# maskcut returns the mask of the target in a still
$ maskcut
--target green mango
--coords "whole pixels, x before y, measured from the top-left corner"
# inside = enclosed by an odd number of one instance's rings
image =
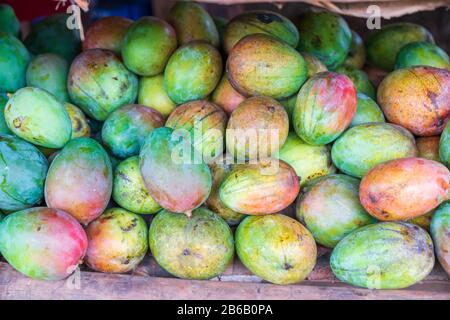
[[[347,75],[352,81],[357,91],[365,94],[371,98],[376,100],[376,92],[375,88],[369,79],[367,74],[363,71],[352,66],[346,65],[342,65],[335,69],[335,72]]]
[[[351,30],[352,34],[352,40],[350,50],[343,64],[349,65],[354,67],[355,68],[361,69],[364,65],[366,61],[366,51],[364,43],[360,35],[353,30]]]
[[[434,43],[434,40],[432,34],[422,26],[416,24],[404,22],[400,23],[389,24],[370,34],[366,42],[367,58],[369,62],[379,68],[389,71],[394,69],[396,57],[401,48],[411,42],[424,41]]]
[[[300,40],[298,46],[299,51],[308,53],[313,55],[320,59],[331,71],[343,63],[347,56],[350,50],[352,39],[352,34],[345,20],[340,16],[334,13],[323,11],[319,12],[307,12],[298,17],[298,19],[294,21],[300,33]]]
[[[20,23],[18,19],[15,14],[14,10],[10,5],[6,4],[0,4],[0,32],[1,32],[9,33],[14,36],[18,36],[20,31]]]
[[[69,66],[66,60],[52,53],[45,53],[37,56],[33,58],[28,66],[26,74],[26,80],[27,86],[40,88],[45,90],[54,95],[59,100],[62,102],[69,102],[69,97],[67,89],[67,78],[69,70]]]
[[[4,114],[4,110],[7,102],[9,98],[8,98],[6,94],[4,94],[0,93],[0,134],[11,134],[11,132],[8,127],[5,120]]]
[[[214,16],[213,18],[212,16],[215,25],[219,34],[219,43],[223,43],[224,34],[225,30],[226,27],[229,22],[226,18],[218,16]]]
[[[346,283],[356,286],[374,289],[398,289],[410,286],[424,279],[433,269],[435,259],[433,251],[433,244],[431,238],[427,232],[416,225],[400,222],[383,222],[365,226],[347,235],[334,249],[330,258],[331,269],[337,278]]]
[[[450,59],[447,53],[443,50],[434,44],[427,42],[420,41],[410,43],[401,48],[396,57],[395,69],[406,68],[414,66],[418,66],[422,65],[445,69],[450,70]]]
[[[430,231],[435,247],[436,255],[441,265],[448,275],[450,275],[450,202],[446,202],[439,206],[435,212],[431,221],[430,227]]]
[[[26,87],[17,91],[8,101],[4,111],[6,123],[11,131],[22,139],[37,145],[49,148],[61,148],[71,139],[72,127],[70,118],[62,103],[58,101],[55,97],[43,89],[30,87]]]
[[[450,120],[445,127],[441,135],[439,146],[439,156],[441,160],[446,166],[450,168]]]
[[[383,113],[377,103],[371,98],[363,93],[357,93],[357,108],[356,113],[352,119],[350,126],[351,127],[361,124],[373,122],[385,122],[385,118]]]
[[[167,118],[170,114],[176,107],[176,104],[170,99],[164,86],[164,74],[160,74],[155,76],[149,77],[141,77],[139,83],[139,87],[138,96],[137,100],[140,105],[144,105],[153,109],[160,112],[163,116]]]

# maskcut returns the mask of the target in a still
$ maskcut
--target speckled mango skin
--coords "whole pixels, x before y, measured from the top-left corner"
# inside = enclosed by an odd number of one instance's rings
[[[355,114],[349,127],[357,126],[356,125],[374,122],[385,122],[385,118],[383,113],[377,103],[373,99],[362,93],[357,93],[357,109]]]
[[[200,5],[194,2],[184,1],[179,1],[172,7],[167,17],[167,21],[172,25],[176,32],[179,45],[183,45],[193,41],[205,41],[216,47],[219,45],[219,33],[213,19],[205,9]]]
[[[330,258],[330,264],[333,272],[339,280],[352,285],[362,287],[374,289],[399,289],[408,287],[424,279],[431,271],[434,265],[435,259],[433,251],[433,244],[431,238],[426,231],[415,225],[401,222],[383,222],[366,226],[356,230],[347,236],[335,247]]]
[[[399,23],[389,24],[374,32],[369,36],[366,42],[367,58],[370,63],[379,68],[389,71],[394,69],[396,57],[400,49],[411,42],[424,41],[434,43],[433,36],[428,30],[421,26],[416,24],[403,22]]]
[[[347,76],[331,72],[323,72],[315,75],[311,78],[303,85],[298,94],[296,104],[293,113],[293,126],[297,134],[306,142],[313,145],[324,145],[333,141],[349,126],[356,111],[357,105],[356,91],[352,82]]]
[[[176,48],[177,44],[177,38],[174,28],[164,20],[154,17],[142,17],[131,25],[128,29],[125,35],[122,46],[122,57],[125,65],[128,69],[137,74],[143,76],[153,76],[159,74],[164,71],[164,68],[169,58]]]
[[[190,135],[191,142],[196,150],[201,153],[205,162],[209,163],[215,158],[223,154],[224,146],[225,131],[227,123],[227,116],[223,110],[213,103],[206,100],[199,100],[188,102],[179,106],[171,113],[164,126],[177,130],[187,130]]]
[[[107,153],[98,142],[90,138],[82,137],[70,141],[55,157],[50,166],[45,184],[45,196],[46,202],[49,207],[61,209],[75,217],[79,222],[85,225],[99,216],[105,209],[110,199],[112,188],[112,171],[111,162]]]
[[[153,214],[157,212],[162,208],[159,205],[150,195],[144,184],[140,171],[139,162],[139,156],[134,156],[125,160],[118,164],[114,171],[112,197],[117,204],[123,208],[135,213],[144,214]]]
[[[18,19],[15,14],[14,10],[10,5],[6,4],[0,4],[0,32],[1,32],[9,33],[14,36],[18,36],[20,31],[20,23]]]
[[[328,71],[328,70],[325,64],[318,58],[312,55],[307,53],[301,52],[301,54],[304,59],[306,63],[307,69],[307,74],[308,78],[309,78],[316,74],[321,72]]]
[[[85,39],[82,44],[83,50],[94,49],[104,49],[112,51],[119,55],[121,54],[122,44],[126,33],[128,29],[133,22],[133,20],[127,18],[116,16],[107,17],[101,18],[94,22],[87,30],[85,35]]]
[[[182,104],[190,101],[202,99],[206,97],[213,91],[220,80],[222,72],[222,59],[218,50],[208,43],[199,41],[194,41],[178,48],[170,58],[167,64],[164,74],[164,86],[171,100],[178,104]]]
[[[278,214],[263,216],[253,216],[245,218],[238,227],[235,234],[236,248],[236,252],[243,264],[254,274],[269,282],[282,285],[297,283],[305,279],[313,269],[316,263],[317,249],[313,237],[309,231],[297,221],[284,215]]]
[[[232,87],[228,79],[228,77],[225,73],[213,92],[211,96],[211,101],[220,107],[229,115],[236,109],[241,102],[245,100],[245,97]]]
[[[124,273],[134,270],[143,259],[148,249],[148,231],[147,226],[143,218],[133,213],[121,208],[110,208],[87,226],[86,231],[88,239],[88,246],[85,259],[86,264],[92,269],[98,271],[108,273]]]
[[[281,104],[273,98],[262,96],[258,96],[249,98],[243,101],[230,116],[227,126],[226,148],[231,155],[238,159],[260,159],[269,157],[276,153],[285,142],[289,131],[289,119],[285,110]],[[274,132],[268,131],[273,129]]]
[[[393,72],[384,78],[378,88],[377,99],[387,119],[390,122],[403,126],[417,136],[429,136],[441,134],[450,116],[450,72],[446,70],[430,67],[417,66],[405,69],[400,69]]]
[[[276,99],[286,98],[296,93],[307,77],[307,69],[305,61],[301,55],[293,48],[287,44],[271,36],[264,34],[253,34],[245,37],[238,42],[232,49],[229,54],[227,61],[226,68],[229,80],[232,86],[239,92],[245,96],[250,96],[263,95],[272,97]]]
[[[30,53],[28,51],[21,41],[14,36],[8,33],[0,32],[0,93],[8,92],[13,93],[17,90],[25,86],[26,82],[26,72],[28,64],[31,59]]]
[[[278,164],[260,161],[256,164],[236,164],[224,179],[221,184],[219,192],[220,200],[229,208],[240,213],[252,215],[264,215],[278,212],[286,208],[294,201],[298,194],[300,189],[299,179],[293,168],[283,161],[279,160]],[[270,166],[279,165],[274,171]]]
[[[296,173],[300,178],[300,185],[302,186],[313,179],[337,172],[331,160],[330,146],[314,146],[306,143],[293,132],[290,132],[285,142],[279,152],[279,158],[289,164],[296,172]]]
[[[348,130],[337,139],[333,145],[331,152],[332,160],[335,166],[343,172],[349,175],[360,178],[364,176],[370,169],[379,164],[389,160],[417,156],[418,152],[414,138],[410,133],[396,125],[385,123],[368,123],[354,126]]]
[[[72,127],[70,118],[62,103],[57,100],[53,95],[42,89],[30,87],[24,87],[16,92],[7,102],[4,113],[6,122],[10,130],[15,134],[21,138],[36,145],[49,148],[61,148],[71,139]]]
[[[331,71],[343,63],[349,53],[352,40],[352,34],[345,20],[337,14],[324,11],[318,12],[307,12],[298,17],[294,22],[299,30],[300,35],[300,39],[298,47],[299,51],[303,51],[318,57]]]
[[[267,11],[259,10],[240,14],[231,20],[226,27],[224,33],[223,46],[226,52],[228,52],[243,38],[248,35],[259,33],[271,35],[281,41],[283,41],[294,48],[296,48],[299,40],[299,34],[295,25],[287,18],[273,11]]]
[[[150,194],[158,203],[162,207],[173,212],[190,214],[191,210],[195,209],[205,202],[211,190],[212,182],[212,176],[207,164],[203,162],[200,154],[181,136],[173,134],[174,130],[167,127],[162,127],[152,131],[146,140],[140,151],[140,170],[146,187]],[[190,163],[184,161],[183,157],[177,158],[180,153],[189,152]]]
[[[448,122],[445,128],[442,133],[439,144],[439,155],[441,162],[443,162],[446,166],[450,168],[450,122]]]
[[[160,74],[155,76],[149,77],[141,77],[139,84],[138,98],[138,103],[152,108],[157,111],[159,111],[166,119],[172,111],[176,108],[176,104],[170,99],[164,86],[164,74]]]
[[[435,246],[436,255],[441,265],[449,276],[450,274],[450,202],[447,202],[438,207],[431,221],[430,230]]]
[[[365,225],[376,222],[376,220],[367,213],[361,205],[359,201],[359,180],[342,174],[334,174],[318,178],[310,182],[302,191],[297,201],[296,208],[296,216],[298,220],[304,224],[313,235],[315,240],[320,244],[331,248],[335,247],[344,237],[353,231]]]
[[[39,202],[43,197],[44,183],[48,168],[48,164],[44,155],[35,147],[27,142],[12,135],[0,134],[0,157],[2,160],[0,164],[0,176],[1,180],[0,187],[0,209],[5,210],[21,210],[32,206]]]
[[[395,68],[398,69],[405,68],[422,65],[429,66],[446,69],[450,71],[450,61],[449,57],[446,52],[434,44],[426,42],[419,42],[410,43],[401,48],[397,55],[396,60]]]
[[[360,185],[360,201],[364,208],[373,216],[379,220],[387,221],[404,220],[411,219],[422,215],[432,210],[445,201],[449,199],[450,191],[450,172],[445,166],[435,161],[419,158],[403,158],[389,161],[380,164],[371,169],[363,178]]]
[[[13,213],[5,217],[0,224],[0,250],[3,256],[11,266],[28,277],[41,280],[60,280],[69,276],[77,267],[85,255],[87,247],[87,238],[85,232],[78,222],[68,214],[60,210],[42,207],[36,207]]]
[[[5,120],[4,113],[4,109],[9,98],[8,98],[6,94],[0,93],[0,134],[11,134],[11,132],[8,127]]]
[[[134,74],[127,70],[120,60],[113,52],[100,49],[91,49],[84,52],[77,56],[71,65],[68,77],[68,89],[71,100],[91,117],[97,120],[104,121],[109,114],[121,106],[134,103],[137,95],[138,87],[138,79]]]
[[[192,212],[191,218],[164,210],[157,214],[150,225],[149,236],[149,243],[151,252],[159,265],[164,269],[176,277],[188,279],[211,279],[223,273],[233,259],[234,253],[234,245],[233,236],[230,228],[224,220],[214,213],[206,208],[200,207]]]
[[[352,36],[352,40],[349,52],[346,58],[343,63],[344,64],[352,66],[356,68],[361,69],[364,65],[366,61],[366,51],[364,43],[360,35],[353,30],[351,30]]]
[[[440,137],[438,136],[433,136],[429,137],[420,137],[416,138],[416,144],[418,151],[418,157],[439,162],[441,161],[439,155],[439,145]]]
[[[113,155],[122,159],[139,154],[140,149],[146,137],[155,129],[164,125],[164,116],[152,108],[140,105],[133,104],[121,107],[110,114],[104,122],[102,130],[102,140],[105,146],[111,151]]]
[[[70,103],[65,103],[64,106],[68,114],[71,121],[72,126],[72,130],[71,139],[74,139],[80,137],[89,137],[91,131],[89,123],[86,117],[80,108]]]
[[[335,72],[347,75],[352,81],[357,91],[365,94],[374,100],[376,97],[376,92],[375,88],[369,79],[367,74],[363,71],[352,66],[348,65],[342,65],[335,69]]]

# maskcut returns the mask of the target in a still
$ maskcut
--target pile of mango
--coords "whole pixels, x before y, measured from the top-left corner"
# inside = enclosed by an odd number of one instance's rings
[[[56,280],[66,278],[82,263],[99,272],[122,273],[133,271],[149,251],[159,265],[174,276],[187,279],[208,279],[221,276],[236,255],[253,274],[275,284],[293,284],[307,278],[317,262],[317,245],[331,248],[330,267],[338,279],[355,286],[383,289],[405,288],[422,280],[432,271],[436,258],[450,275],[450,62],[447,53],[434,44],[433,35],[421,25],[407,23],[390,24],[369,33],[365,42],[339,15],[325,11],[307,11],[291,19],[272,11],[243,12],[229,21],[211,16],[199,4],[188,2],[175,3],[165,20],[148,16],[135,21],[119,17],[102,18],[89,27],[82,43],[77,30],[67,30],[65,14],[52,15],[34,24],[23,42],[19,39],[19,25],[11,7],[0,5],[0,208],[3,212],[0,224],[0,252],[12,267],[33,279]],[[377,88],[362,68],[366,65],[386,71],[386,75]]]

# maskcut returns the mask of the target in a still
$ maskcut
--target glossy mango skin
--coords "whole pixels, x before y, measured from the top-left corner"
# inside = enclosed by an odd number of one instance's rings
[[[293,132],[290,132],[285,142],[279,152],[279,158],[289,164],[296,172],[296,173],[300,178],[300,185],[302,186],[315,178],[330,174],[335,173],[336,169],[331,160],[330,146],[314,146],[306,143]]]
[[[301,55],[293,48],[284,42],[280,41],[273,37],[265,34],[253,34],[245,37],[238,42],[232,49],[229,54],[226,66],[228,77],[231,84],[236,90],[245,96],[263,95],[272,97],[278,99],[288,97],[295,93],[305,81],[307,77],[307,70],[305,61]]]
[[[394,69],[396,57],[400,49],[404,46],[412,42],[423,41],[434,43],[433,36],[428,30],[417,24],[401,22],[387,25],[369,35],[369,36],[366,42],[367,58],[369,62],[379,68],[389,71]]]
[[[294,21],[300,33],[300,39],[298,47],[299,51],[303,51],[318,57],[331,71],[343,63],[349,53],[352,39],[352,34],[345,20],[338,15],[330,12],[322,11],[320,12],[306,12],[300,16]]]
[[[441,161],[439,155],[439,147],[440,137],[438,136],[433,136],[429,137],[420,137],[416,138],[416,144],[418,151],[418,157],[439,162]]]
[[[31,59],[30,53],[28,51],[21,41],[14,36],[8,33],[0,32],[0,92],[4,93],[7,92],[13,93],[19,89],[25,86],[26,80],[26,71],[28,64]]]
[[[435,246],[436,255],[441,265],[445,269],[446,273],[450,275],[450,203],[448,202],[438,207],[431,221],[430,230]]]
[[[67,61],[55,54],[48,53],[39,55],[33,58],[27,68],[26,79],[27,86],[36,87],[43,89],[54,95],[60,102],[69,102],[69,97],[67,89],[67,79],[69,68]]]
[[[12,135],[0,134],[0,157],[2,161],[0,164],[0,175],[1,179],[0,190],[0,209],[5,210],[21,210],[32,206],[38,203],[43,197],[44,183],[48,168],[48,163],[44,155],[33,145]]]
[[[373,99],[362,93],[357,93],[357,109],[355,114],[350,125],[352,127],[357,125],[362,124],[373,122],[385,122],[385,118],[383,113],[377,103]]]
[[[300,190],[299,179],[293,168],[283,161],[271,159],[271,162],[261,161],[255,164],[248,163],[244,164],[236,164],[224,179],[221,184],[219,192],[220,200],[229,208],[240,213],[252,215],[264,215],[278,212],[288,207],[296,198]]]
[[[140,172],[139,161],[139,156],[133,156],[119,163],[114,170],[112,196],[115,202],[121,207],[132,212],[142,214],[152,214],[158,212],[161,208],[157,202],[152,198],[146,188]]]
[[[220,107],[206,100],[199,100],[186,103],[177,107],[167,119],[165,126],[177,130],[186,130],[189,134],[190,140],[195,149],[201,154],[205,162],[209,163],[219,156],[223,154],[224,146],[225,130],[227,122],[227,117]]]
[[[36,207],[10,214],[3,219],[0,225],[0,250],[4,258],[18,271],[31,278],[42,280],[60,280],[69,276],[77,267],[86,253],[87,245],[86,233],[77,221],[68,214],[60,210],[42,207]]]
[[[357,91],[358,92],[363,93],[370,97],[370,98],[375,99],[376,97],[376,92],[375,88],[369,79],[367,74],[362,70],[356,68],[352,66],[344,64],[335,69],[335,72],[347,75],[352,81]]]
[[[251,216],[244,219],[237,228],[235,236],[236,246],[236,252],[240,260],[251,272],[265,280],[277,284],[290,284],[297,283],[306,278],[313,269],[316,263],[317,249],[313,238],[310,232],[297,221],[287,216],[278,214],[263,216]]]
[[[157,111],[149,107],[135,104],[123,106],[111,113],[104,122],[102,130],[102,140],[105,146],[111,151],[113,155],[122,159],[139,154],[140,149],[146,137],[155,129],[164,125],[164,116]]]
[[[297,134],[306,142],[313,145],[324,145],[333,141],[349,126],[356,111],[357,103],[356,91],[352,82],[347,76],[331,72],[323,72],[317,74],[312,77],[303,85],[298,94],[296,104],[293,113],[293,126]]]
[[[446,166],[450,168],[450,126],[449,121],[442,133],[439,144],[439,156],[441,160]]]
[[[449,199],[450,191],[450,173],[448,169],[440,163],[430,160],[419,158],[404,158],[388,161],[380,164],[371,169],[363,178],[360,185],[360,201],[364,208],[373,216],[379,220],[386,221],[405,220],[414,218],[422,215],[432,210],[445,201]]]
[[[352,40],[349,52],[346,58],[343,63],[344,64],[352,66],[356,68],[361,69],[364,65],[366,61],[366,51],[364,43],[360,35],[353,30],[351,30],[352,36]]]
[[[143,76],[153,76],[159,74],[164,71],[164,68],[169,58],[176,48],[177,42],[175,31],[172,26],[165,21],[155,17],[142,17],[131,25],[126,32],[122,45],[122,57],[125,65],[128,69],[137,74]]]
[[[176,32],[179,45],[183,45],[193,41],[205,41],[216,47],[219,45],[219,33],[213,19],[205,9],[201,5],[194,2],[185,1],[176,2],[171,9],[167,17],[167,21],[172,25]]]
[[[359,202],[359,180],[342,174],[334,174],[321,177],[316,179],[307,184],[298,198],[296,206],[296,218],[305,225],[312,234],[318,243],[327,247],[333,248],[348,234],[363,226],[377,221],[366,212]]]
[[[0,4],[0,32],[1,32],[9,33],[14,36],[18,36],[20,31],[20,23],[18,19],[15,14],[14,10],[10,5],[6,4]]]
[[[4,113],[4,109],[9,98],[8,98],[6,94],[0,93],[0,134],[11,134],[11,132],[8,127],[5,120]]]
[[[189,101],[202,99],[209,95],[215,88],[221,77],[222,71],[222,59],[218,50],[210,44],[200,41],[195,41],[179,47],[170,58],[164,72],[164,85],[171,100],[178,104],[189,102]]]
[[[211,190],[212,182],[212,176],[207,164],[203,162],[201,156],[189,143],[182,135],[175,134],[173,129],[166,127],[162,127],[152,131],[145,141],[140,152],[140,166],[142,177],[146,187],[150,194],[158,203],[162,207],[173,212],[190,214],[192,210],[200,206],[207,198]]]
[[[88,120],[82,111],[76,106],[70,103],[65,103],[64,106],[68,114],[71,121],[72,126],[72,130],[71,139],[74,139],[80,137],[89,137],[91,132],[90,126]]]
[[[328,71],[328,70],[324,63],[318,58],[310,54],[302,52],[301,54],[304,59],[306,63],[307,69],[307,74],[308,78],[309,78],[316,74],[321,72]]]
[[[401,48],[397,55],[395,67],[396,69],[407,68],[409,67],[423,65],[446,69],[450,71],[450,61],[449,57],[446,52],[434,44],[426,42],[419,42],[410,43]]]
[[[79,34],[79,30],[67,28],[67,20],[70,20],[70,16],[66,14],[62,14],[58,13],[44,18],[32,26],[31,31],[25,39],[24,43],[30,52],[36,55],[44,53],[53,53],[58,55],[65,59],[70,63],[80,51],[81,47],[81,43]]]
[[[409,287],[425,278],[433,268],[435,260],[433,250],[433,244],[431,238],[426,231],[415,225],[402,222],[382,222],[363,227],[349,234],[334,248],[330,260],[331,269],[338,279],[351,285],[374,289],[397,289]]]
[[[378,88],[377,99],[388,121],[402,126],[409,130],[414,134],[420,136],[429,136],[441,134],[450,116],[450,72],[446,70],[430,67],[418,66],[405,69],[396,70],[385,77]]]
[[[7,102],[4,113],[6,122],[10,130],[19,137],[27,141],[40,146],[50,148],[61,148],[71,139],[72,127],[70,118],[62,103],[57,100],[53,95],[42,89],[30,87],[24,87],[16,92]]]
[[[85,39],[82,44],[83,50],[94,49],[104,49],[112,51],[119,55],[121,54],[122,44],[126,33],[128,29],[133,22],[133,20],[127,18],[116,16],[112,16],[101,18],[94,22],[87,30],[85,35]]]
[[[138,215],[121,208],[110,208],[87,226],[86,231],[88,239],[88,246],[85,259],[86,264],[92,269],[97,271],[109,273],[124,273],[134,270],[143,259],[148,249],[148,231],[147,226],[143,218]]]
[[[387,123],[367,123],[353,127],[348,130],[337,139],[333,145],[331,152],[333,162],[338,169],[349,175],[360,178],[364,176],[370,169],[379,164],[389,160],[417,156],[418,152],[414,138],[409,132],[398,126]]]
[[[245,97],[232,87],[228,79],[228,77],[225,73],[213,92],[211,96],[211,101],[220,107],[229,115],[236,109],[241,102],[245,100]]]
[[[214,213],[206,208],[201,207],[193,210],[191,218],[164,210],[157,214],[150,225],[149,236],[149,243],[151,252],[159,265],[164,269],[176,277],[188,279],[211,279],[223,273],[233,259],[234,253],[234,246],[233,235],[230,228],[224,220]]]
[[[85,225],[99,216],[104,210],[109,202],[112,190],[112,171],[111,162],[108,155],[101,145],[93,139],[82,137],[70,141],[58,154],[54,159],[50,166],[45,184],[45,196],[46,202],[49,207],[61,209],[70,214],[80,222]]]
[[[272,156],[281,148],[286,140],[289,130],[289,119],[285,110],[279,102],[272,98],[263,96],[258,96],[246,99],[233,111],[228,122],[227,127],[226,147],[229,154],[238,159],[261,159]]]
[[[164,74],[160,74],[155,76],[149,77],[141,77],[139,83],[139,87],[138,96],[137,100],[140,105],[144,105],[150,107],[159,112],[166,118],[169,116],[172,111],[176,108],[176,104],[170,99],[164,86]]]
[[[223,45],[226,52],[228,52],[243,38],[248,35],[259,33],[271,35],[281,41],[283,41],[294,48],[296,48],[299,41],[299,34],[295,25],[287,18],[282,15],[272,11],[258,10],[256,11],[243,13],[233,18],[226,27],[224,33]]]
[[[137,95],[138,87],[138,79],[134,74],[127,70],[118,57],[113,53],[109,51],[100,49],[92,49],[83,52],[74,60],[70,68],[68,79],[68,89],[71,100],[91,117],[97,120],[104,121],[109,114],[121,106],[134,103]]]

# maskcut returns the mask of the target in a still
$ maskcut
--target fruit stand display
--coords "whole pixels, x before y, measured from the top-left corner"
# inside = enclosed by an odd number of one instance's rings
[[[239,11],[230,20],[211,14],[196,2],[166,2],[154,12],[159,17],[170,3],[163,18],[150,15],[134,21],[120,17],[106,17],[87,25],[81,41],[78,29],[67,29],[67,14],[50,15],[32,25],[30,34],[21,34],[12,7],[0,4],[0,173],[2,180],[0,188],[0,299],[450,299],[450,63],[447,44],[422,25],[406,22],[387,24],[362,36],[350,27],[343,15],[363,16],[364,1],[303,1],[321,8],[286,14],[278,8]],[[384,17],[400,16],[411,1],[379,1]],[[432,1],[411,7],[411,11],[433,9],[446,5],[445,1]],[[232,1],[216,1],[226,6]]]

